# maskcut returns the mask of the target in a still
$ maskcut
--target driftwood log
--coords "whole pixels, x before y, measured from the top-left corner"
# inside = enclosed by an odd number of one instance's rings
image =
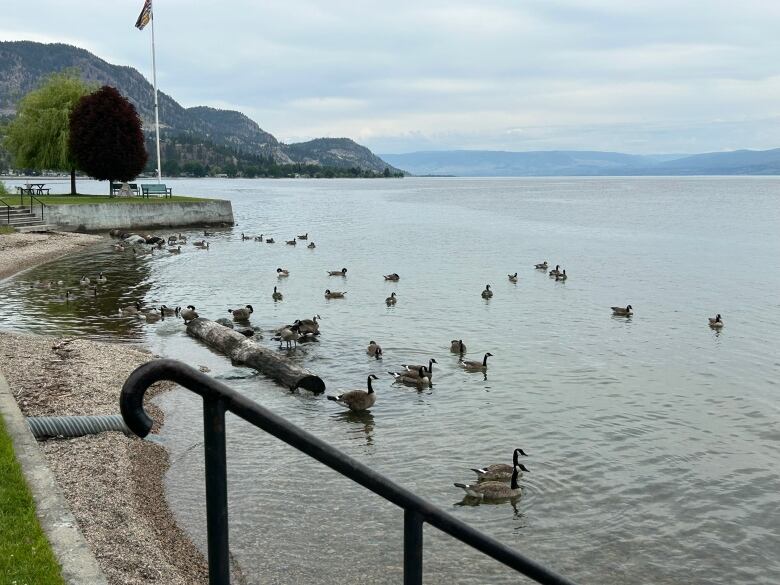
[[[272,378],[290,389],[303,388],[316,393],[321,393],[325,391],[325,384],[317,375],[296,365],[274,351],[263,347],[236,331],[210,320],[203,318],[198,318],[189,322],[187,326],[187,334],[198,339],[229,357],[235,362],[249,366]]]

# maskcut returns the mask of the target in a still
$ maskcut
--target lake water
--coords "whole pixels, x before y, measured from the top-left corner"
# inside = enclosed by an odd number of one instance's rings
[[[780,421],[777,379],[780,372],[780,178],[705,178],[423,179],[383,180],[172,180],[175,193],[231,198],[237,226],[216,232],[208,252],[185,246],[180,256],[164,253],[138,258],[112,251],[110,242],[0,283],[2,326],[44,333],[77,333],[101,339],[141,342],[162,355],[209,367],[211,374],[485,532],[579,582],[607,584],[645,583],[772,584],[780,582]],[[233,417],[228,426],[231,549],[251,583],[373,583],[402,581],[402,511]],[[369,414],[349,415],[323,396],[288,392],[252,371],[237,366],[187,337],[178,318],[154,324],[116,315],[116,307],[138,300],[148,304],[195,305],[202,317],[226,317],[228,307],[254,305],[253,324],[266,328],[321,314],[321,339],[290,353],[324,379],[330,393],[364,386],[366,375],[376,372],[378,401]],[[160,398],[168,418],[161,437],[173,454],[167,481],[170,502],[181,522],[202,546],[205,529],[201,409],[197,397],[179,389]],[[425,583],[517,583],[516,574],[426,527]],[[516,446],[528,452],[523,496],[514,504],[465,506],[454,483],[474,480],[470,467],[509,461]],[[422,392],[392,384],[385,370],[437,358],[433,387]],[[448,342],[462,337],[471,360],[492,352],[487,378],[460,370]],[[78,290],[77,278],[103,270],[109,279],[97,299]],[[66,304],[58,291],[30,287],[38,279],[66,280],[77,295]],[[570,279],[558,283],[532,266],[545,259],[566,269]],[[283,241],[306,231],[318,247],[286,246]],[[372,338],[384,347],[384,361],[369,359],[364,348]],[[609,306],[631,304],[636,314],[630,319],[612,317]],[[274,245],[240,240],[241,233],[276,237]],[[726,326],[719,332],[709,329],[707,318],[721,312]],[[348,290],[344,300],[325,300],[324,289]],[[488,302],[479,295],[488,282],[496,294]],[[383,299],[396,290],[399,304],[389,309]],[[381,275],[397,271],[401,281],[387,284]],[[275,284],[285,295],[279,304],[270,299]],[[290,278],[277,280],[276,267],[289,268]],[[325,274],[347,266],[346,280]]]

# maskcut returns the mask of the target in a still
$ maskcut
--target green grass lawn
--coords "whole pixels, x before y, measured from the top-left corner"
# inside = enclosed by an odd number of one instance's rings
[[[208,199],[185,196],[161,197],[111,197],[103,195],[97,195],[79,194],[75,196],[64,195],[34,196],[40,201],[47,205],[66,204],[95,204],[99,203],[122,204],[158,204],[172,202],[184,202],[203,201]],[[29,204],[29,196],[24,196],[25,203]]]
[[[17,231],[13,228],[8,226],[4,226],[0,225],[0,235],[15,233],[13,232]]]
[[[35,585],[64,584],[57,561],[39,525],[35,512],[34,504],[15,456],[11,440],[6,432],[4,421],[0,415],[0,584]]]

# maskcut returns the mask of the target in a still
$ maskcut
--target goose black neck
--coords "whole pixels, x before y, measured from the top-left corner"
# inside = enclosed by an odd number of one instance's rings
[[[432,372],[433,363],[433,359],[430,359],[429,362],[428,371],[431,372]]]
[[[370,375],[369,375],[367,379],[367,382],[368,394],[370,394],[374,392],[372,386],[372,379]]]
[[[517,450],[516,449],[513,453],[513,469],[517,467],[518,463],[518,456],[519,454]]]
[[[488,356],[486,353],[483,359],[483,366],[486,366],[487,364],[487,360]]]
[[[510,486],[512,490],[514,490],[518,489],[519,485],[518,484],[518,468],[519,467],[515,466],[512,475],[511,482]]]

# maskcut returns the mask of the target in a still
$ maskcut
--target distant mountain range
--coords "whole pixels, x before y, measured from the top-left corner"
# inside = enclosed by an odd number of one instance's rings
[[[490,151],[428,151],[403,154],[381,154],[382,159],[415,175],[488,176],[586,176],[695,175],[769,175],[780,174],[780,148],[763,151],[745,150],[688,155],[679,154],[633,155],[611,152],[587,151],[544,151],[522,152]]]
[[[243,162],[247,165],[270,161],[281,166],[297,163],[342,169],[354,168],[382,174],[387,167],[392,172],[398,171],[362,146],[347,138],[328,138],[293,144],[283,144],[242,113],[202,106],[185,108],[164,92],[159,92],[160,117],[164,164],[172,160],[225,167]],[[14,116],[17,102],[50,74],[67,69],[76,69],[85,81],[115,87],[133,103],[143,120],[148,146],[152,144],[154,133],[153,86],[134,68],[111,64],[83,49],[64,44],[45,44],[27,41],[0,42],[0,116],[7,118]]]

